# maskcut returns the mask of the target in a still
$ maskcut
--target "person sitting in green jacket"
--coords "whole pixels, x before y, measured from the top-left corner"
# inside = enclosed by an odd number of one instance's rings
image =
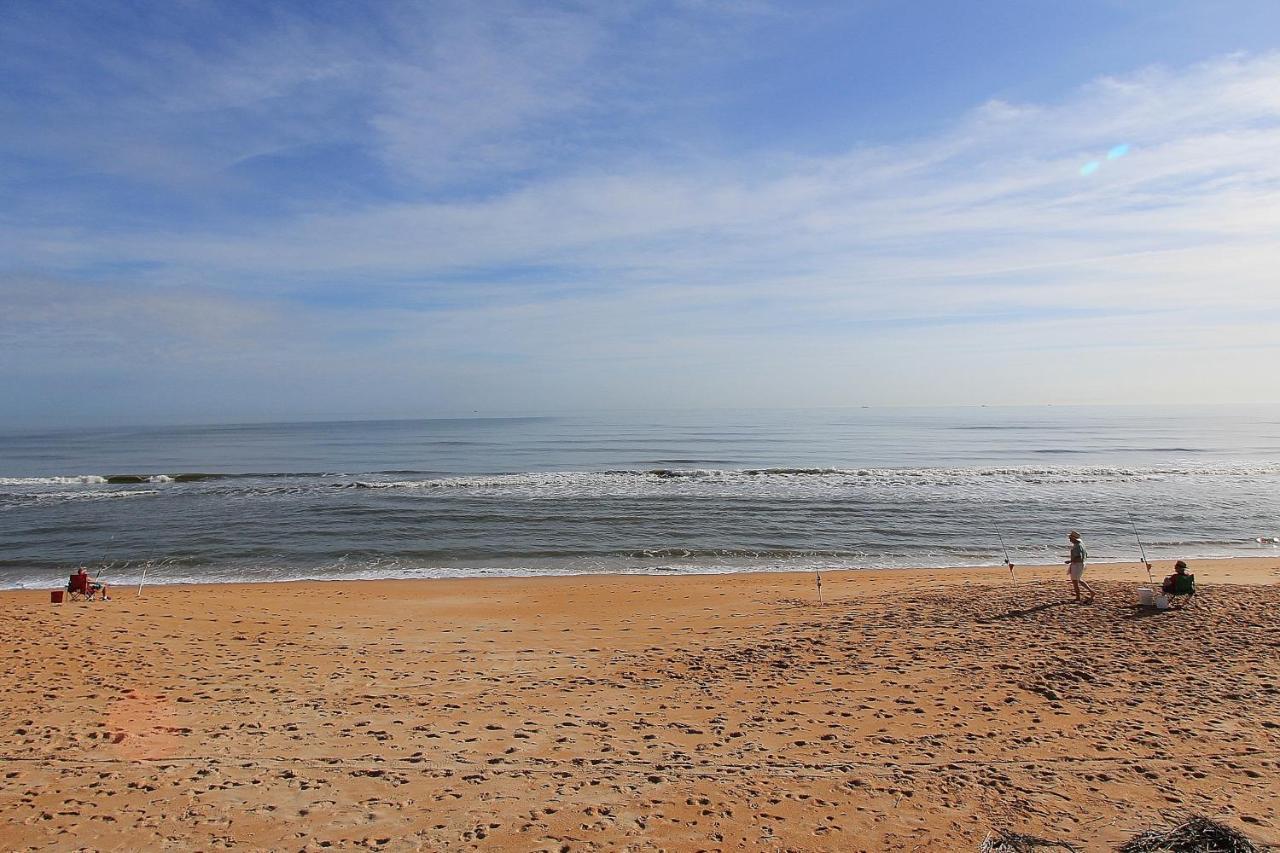
[[[1175,574],[1165,577],[1162,586],[1162,593],[1171,596],[1183,596],[1195,594],[1194,575],[1187,573],[1188,566],[1186,562],[1179,560],[1174,565]]]

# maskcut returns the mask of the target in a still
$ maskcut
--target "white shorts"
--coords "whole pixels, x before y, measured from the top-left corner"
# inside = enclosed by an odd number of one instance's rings
[[[1068,565],[1068,574],[1071,579],[1078,580],[1082,578],[1085,570],[1085,563],[1073,562]]]

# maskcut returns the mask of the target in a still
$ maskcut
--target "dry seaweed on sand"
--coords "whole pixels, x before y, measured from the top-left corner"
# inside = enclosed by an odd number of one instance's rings
[[[1060,850],[1075,851],[1080,849],[1071,844],[1006,830],[990,831],[979,848],[979,853],[1037,853],[1044,850]]]
[[[1262,849],[1239,831],[1199,815],[1187,815],[1169,818],[1174,825],[1161,829],[1149,829],[1140,833],[1119,848],[1120,853],[1261,853]]]

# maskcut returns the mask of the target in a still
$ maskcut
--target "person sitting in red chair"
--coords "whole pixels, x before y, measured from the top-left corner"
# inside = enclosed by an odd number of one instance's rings
[[[71,576],[68,586],[68,592],[81,595],[92,601],[96,594],[101,593],[102,600],[109,600],[108,587],[105,583],[88,575],[87,569],[81,566],[76,573]]]

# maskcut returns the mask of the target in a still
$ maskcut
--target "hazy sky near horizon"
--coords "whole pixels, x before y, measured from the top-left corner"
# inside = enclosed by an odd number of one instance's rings
[[[1276,401],[1280,348],[1280,8],[1273,0],[1126,0],[946,2],[422,2],[8,2],[0,13],[0,426],[514,413],[625,407]]]

